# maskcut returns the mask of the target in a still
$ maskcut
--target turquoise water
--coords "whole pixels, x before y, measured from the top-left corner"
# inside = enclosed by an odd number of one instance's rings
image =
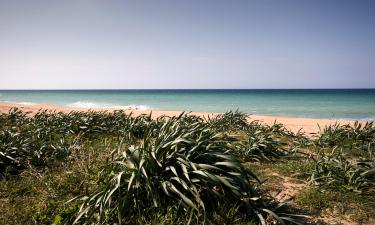
[[[58,104],[70,107],[103,108],[102,107],[124,108],[129,107],[142,109],[192,111],[221,112],[238,109],[249,114],[270,115],[316,118],[341,118],[356,119],[375,120],[375,89],[330,89],[318,90],[313,90],[65,90],[43,91],[38,90],[30,91],[18,91],[0,90],[0,101],[27,104],[47,103],[54,104]]]

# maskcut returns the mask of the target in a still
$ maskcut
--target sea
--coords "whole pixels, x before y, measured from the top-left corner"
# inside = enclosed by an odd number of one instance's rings
[[[95,108],[111,108],[124,109],[129,108],[143,110],[158,110],[212,112],[225,112],[231,110],[238,110],[245,113],[259,115],[285,116],[292,117],[343,119],[355,119],[373,121],[375,120],[375,89],[182,89],[175,90],[173,89],[159,89],[155,90],[0,90],[0,102],[17,103],[26,105],[41,104],[55,104],[70,107]]]

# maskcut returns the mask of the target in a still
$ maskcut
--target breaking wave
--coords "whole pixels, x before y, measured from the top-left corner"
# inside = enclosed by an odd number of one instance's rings
[[[68,107],[79,108],[102,108],[106,107],[104,106],[103,105],[91,102],[82,101],[78,101],[73,103],[67,104]]]
[[[37,105],[37,103],[29,102],[17,102],[17,104],[26,105]]]
[[[151,108],[145,105],[115,105],[104,103],[98,103],[87,101],[79,101],[65,105],[68,107],[77,108],[83,108],[90,109],[88,108],[95,109],[124,109],[122,110],[130,109],[143,110],[147,110],[151,109]]]
[[[28,105],[32,106],[30,105],[36,105],[39,103],[31,102],[24,102],[10,101],[6,101],[0,100],[0,102],[5,103],[16,104],[23,105],[27,106]]]

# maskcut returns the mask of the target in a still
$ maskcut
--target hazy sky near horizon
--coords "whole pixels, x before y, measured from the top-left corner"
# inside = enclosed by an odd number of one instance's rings
[[[24,89],[127,88],[327,88],[375,88],[375,1],[359,0],[326,0],[322,1],[294,0],[246,0],[242,1],[200,0],[183,1],[179,0],[130,1],[112,0],[60,0],[0,0],[0,89]]]

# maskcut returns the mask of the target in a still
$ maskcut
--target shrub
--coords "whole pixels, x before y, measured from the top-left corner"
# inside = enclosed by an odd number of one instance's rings
[[[209,117],[206,119],[206,123],[214,130],[223,132],[226,131],[240,131],[246,129],[248,125],[247,121],[248,117],[248,115],[244,113],[242,113],[237,110],[235,111],[230,111],[222,114],[218,114],[218,115],[213,117]]]
[[[363,124],[357,121],[356,121],[353,126],[349,125],[341,125],[337,123],[336,124],[325,127],[323,131],[320,136],[316,140],[316,144],[321,147],[339,147],[355,156],[359,156],[372,157],[375,151],[375,127],[373,122],[367,122]]]
[[[270,132],[262,130],[252,130],[246,133],[246,140],[242,144],[237,150],[238,155],[245,160],[262,161],[262,160],[271,161],[286,155],[286,151],[281,148],[281,144],[279,140]]]
[[[148,133],[143,139],[140,145],[123,148],[119,146],[124,152],[114,160],[103,173],[105,177],[109,177],[109,181],[99,189],[90,195],[82,198],[83,201],[75,222],[93,221],[97,220],[101,223],[119,223],[142,217],[149,216],[143,212],[149,212],[153,209],[161,211],[172,207],[177,204],[181,209],[180,216],[186,217],[189,222],[193,220],[197,222],[222,207],[239,205],[251,217],[264,221],[263,215],[268,213],[281,221],[284,217],[279,217],[266,207],[270,207],[270,202],[261,198],[256,189],[257,177],[248,169],[242,166],[241,162],[232,153],[231,144],[234,140],[230,137],[213,131],[207,124],[197,123],[187,124],[183,121],[191,118],[182,116],[171,118],[164,123],[156,137],[152,139],[152,134]]]
[[[314,170],[311,172],[310,181],[314,183],[324,189],[342,189],[351,190],[357,192],[361,192],[375,187],[375,165],[374,161],[368,160],[348,160],[345,156],[341,151],[335,152],[327,155],[323,154],[320,158],[318,158],[315,162]]]

